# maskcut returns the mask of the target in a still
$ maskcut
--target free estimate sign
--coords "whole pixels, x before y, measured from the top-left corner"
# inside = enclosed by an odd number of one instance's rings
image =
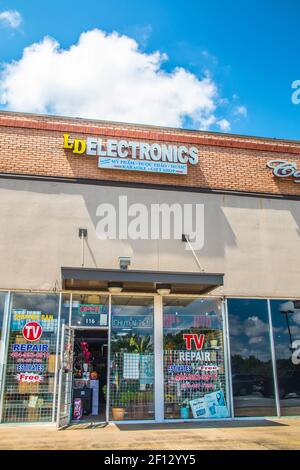
[[[191,146],[156,143],[149,144],[148,142],[109,139],[105,142],[100,138],[89,137],[86,139],[71,139],[69,134],[64,134],[63,148],[72,151],[72,154],[92,156],[98,156],[98,167],[104,169],[108,169],[162,173],[181,175],[186,175],[188,170],[188,165],[196,165],[199,160],[197,147]]]

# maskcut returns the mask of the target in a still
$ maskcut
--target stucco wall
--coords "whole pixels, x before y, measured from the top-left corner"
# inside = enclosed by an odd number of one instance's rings
[[[298,201],[278,200],[254,197],[206,194],[157,190],[133,189],[76,184],[0,179],[0,289],[52,289],[61,287],[60,266],[81,266],[81,242],[78,236],[78,227],[88,228],[88,239],[85,250],[85,267],[118,268],[118,256],[131,256],[133,269],[187,271],[197,271],[198,267],[191,252],[185,249],[186,245],[179,240],[98,240],[95,229],[99,218],[95,215],[99,203],[111,203],[117,205],[119,195],[128,196],[128,204],[139,202],[149,207],[149,203],[193,203],[204,204],[204,247],[197,253],[206,272],[225,272],[225,285],[217,293],[228,295],[257,296],[300,297],[300,240],[299,236],[300,210]]]

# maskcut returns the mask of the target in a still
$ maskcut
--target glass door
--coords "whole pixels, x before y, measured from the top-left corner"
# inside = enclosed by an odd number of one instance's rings
[[[58,396],[57,424],[58,428],[61,428],[68,425],[71,421],[72,403],[73,366],[74,337],[74,329],[64,324],[62,328],[61,347],[60,354],[59,385]]]
[[[150,296],[121,295],[123,296],[112,296],[111,303],[111,327],[109,397],[109,419],[113,421],[144,420],[153,420],[155,416],[154,371],[154,298]]]

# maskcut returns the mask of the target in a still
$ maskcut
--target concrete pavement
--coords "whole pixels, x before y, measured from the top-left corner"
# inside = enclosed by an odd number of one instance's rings
[[[241,450],[246,449],[262,450],[274,449],[300,449],[300,418],[287,418],[285,419],[277,419],[250,421],[235,421],[219,423],[179,423],[127,425],[89,425],[81,424],[72,426],[65,430],[57,431],[55,427],[46,425],[40,426],[0,426],[0,449],[43,449],[47,450],[64,449],[75,449],[132,450],[142,449],[151,450],[231,449]]]

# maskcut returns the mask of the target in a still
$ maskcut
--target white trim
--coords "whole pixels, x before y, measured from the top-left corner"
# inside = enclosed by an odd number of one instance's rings
[[[225,382],[226,392],[226,401],[228,405],[230,417],[234,416],[233,415],[232,400],[231,401],[232,393],[231,395],[232,386],[229,371],[231,369],[231,365],[229,364],[230,360],[229,349],[229,344],[228,325],[226,311],[225,300],[223,300],[221,304],[222,314],[223,346],[224,362],[225,372],[225,376],[226,384]]]
[[[2,336],[3,340],[1,360],[1,379],[0,383],[1,387],[0,394],[0,423],[2,423],[3,417],[3,412],[4,392],[6,379],[7,357],[8,353],[9,337],[10,329],[11,307],[11,300],[12,296],[10,291],[8,291],[6,297],[4,310],[3,325]]]
[[[154,364],[154,394],[155,416],[155,422],[163,422],[164,418],[164,381],[163,358],[163,297],[156,294],[154,297]]]
[[[104,327],[100,326],[88,327],[77,326],[71,325],[69,327],[75,330],[82,330],[86,331],[87,330],[92,331],[97,330],[104,331],[108,331],[109,329],[109,327],[108,326]]]
[[[66,325],[64,324],[63,323],[62,328],[59,357],[59,381],[58,392],[57,411],[57,415],[56,424],[58,428],[59,426],[60,419],[61,399],[62,380],[63,370],[62,366],[63,362],[63,350],[65,333]]]
[[[55,291],[51,290],[33,289],[24,289],[18,288],[9,289],[0,288],[0,292],[6,292],[11,291],[12,293],[29,294],[55,294],[59,295],[61,293],[66,295],[70,294],[79,295],[87,295],[112,296],[140,296],[142,297],[158,295],[155,291],[151,292],[132,291],[128,292],[123,292],[112,294],[107,290],[103,291],[99,290],[62,290],[58,289]],[[168,297],[179,297],[210,298],[222,298],[225,296],[222,293],[216,294],[207,293],[203,294],[174,293],[169,293]],[[296,300],[300,300],[300,296],[295,298]],[[293,299],[292,297],[288,297],[288,299]],[[280,297],[280,299],[284,299],[284,297]]]
[[[56,427],[56,423],[53,423],[49,421],[50,422],[24,422],[18,423],[20,422],[12,423],[2,423],[0,424],[0,428],[7,427],[20,427],[39,426],[48,426],[54,428]]]
[[[270,299],[267,299],[268,312],[269,326],[269,336],[270,340],[271,356],[272,360],[273,380],[275,396],[275,400],[277,415],[280,419],[281,415],[280,402],[278,390],[278,382],[276,364],[276,359],[274,341],[273,329],[272,318],[271,310]]]
[[[224,299],[225,320],[226,324],[225,326],[227,342],[226,348],[227,347],[228,360],[227,364],[228,370],[228,377],[229,393],[230,405],[231,417],[234,418],[234,404],[233,391],[232,378],[231,357],[230,338],[229,323],[228,310],[227,299]]]
[[[56,349],[55,370],[54,380],[53,397],[52,423],[55,423],[55,410],[57,402],[57,391],[58,371],[58,365],[59,345],[60,332],[61,320],[61,313],[62,299],[62,295],[60,292],[59,297],[59,306],[57,320],[57,328]]]
[[[128,296],[132,295],[137,296],[152,296],[157,294],[154,292],[134,292],[136,291],[128,292],[121,292],[117,294],[110,294],[108,290],[103,291],[87,290],[71,290],[73,289],[66,290],[62,289],[52,290],[35,289],[7,288],[0,288],[0,292],[7,292],[24,294],[28,293],[29,294],[75,294],[81,295],[82,294],[92,295],[93,294],[107,296],[111,295],[116,296]],[[200,294],[170,293],[167,297],[178,297],[211,298],[241,299],[280,300],[300,300],[300,292],[298,296],[293,296],[279,295],[273,296],[269,294],[256,295],[242,294],[233,294],[221,292],[219,294],[209,293]],[[219,288],[217,285],[215,289]]]
[[[73,295],[74,294],[70,293],[70,298],[69,313],[68,326],[71,327],[72,317],[72,313],[73,299]]]
[[[112,315],[111,300],[111,294],[109,294],[109,301],[108,322],[108,341],[107,362],[107,377],[106,398],[106,420],[107,424],[109,422],[110,400],[110,387],[111,365],[111,356],[110,358],[111,352],[111,319]]]

